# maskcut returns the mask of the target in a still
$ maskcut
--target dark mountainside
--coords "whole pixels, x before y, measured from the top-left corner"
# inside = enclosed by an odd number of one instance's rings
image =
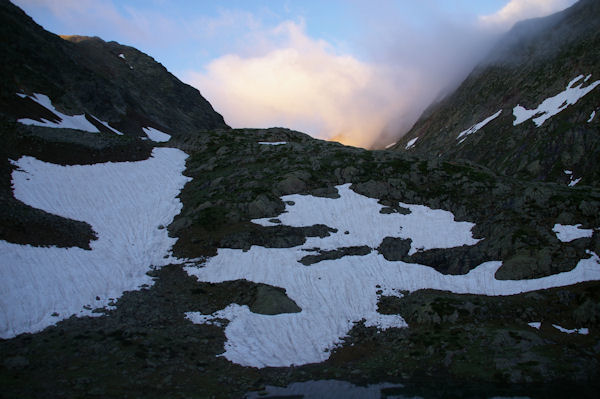
[[[0,32],[3,42],[2,82],[0,104],[6,119],[36,116],[27,112],[35,112],[23,104],[28,101],[17,97],[14,93],[42,93],[50,97],[59,110],[71,114],[91,114],[123,132],[130,135],[142,135],[141,127],[155,127],[175,136],[201,130],[228,128],[223,119],[201,95],[196,89],[182,83],[152,58],[131,47],[121,45],[115,42],[106,42],[96,37],[68,36],[66,40],[44,30],[19,9],[6,1],[0,3]]]
[[[75,241],[77,246],[88,248],[88,241],[94,235],[83,223],[66,220],[29,207],[14,200],[10,191],[10,167],[7,158],[16,159],[26,150],[28,154],[52,162],[64,164],[143,159],[149,156],[152,147],[138,138],[144,136],[142,127],[155,127],[174,136],[195,134],[208,129],[229,129],[223,119],[201,95],[197,90],[181,82],[150,57],[133,48],[95,38],[73,36],[65,40],[43,29],[22,11],[6,0],[0,3],[0,34],[2,38],[3,58],[0,68],[2,79],[0,83],[0,108],[2,136],[5,143],[0,150],[0,205],[0,238],[15,242],[66,246]],[[64,129],[47,129],[14,124],[18,118],[52,119],[57,117],[28,98],[20,98],[14,93],[40,93],[49,96],[59,111],[68,114],[83,114],[103,132],[111,134],[109,130],[90,117],[90,114],[126,134],[119,138],[90,135],[85,139],[78,133]],[[70,226],[62,232],[61,225]]]
[[[485,62],[478,66],[454,93],[428,109],[413,127],[392,149],[404,152],[410,140],[417,139],[408,151],[423,156],[449,160],[466,159],[488,167],[498,173],[525,179],[568,183],[575,178],[581,178],[581,184],[600,185],[600,119],[596,116],[589,122],[593,112],[600,113],[600,87],[595,89],[538,127],[531,119],[514,126],[513,108],[519,104],[528,109],[534,109],[546,99],[562,92],[573,79],[580,75],[591,76],[587,82],[582,79],[574,85],[583,84],[583,89],[600,79],[600,2],[593,0],[582,0],[570,8],[549,17],[519,22],[495,47]],[[456,137],[463,131],[493,115],[500,110],[501,114],[476,133],[471,134],[462,142]],[[565,174],[565,170],[573,171],[571,175]]]
[[[0,1],[3,54],[0,118],[0,206],[0,239],[20,244],[89,248],[96,235],[89,224],[34,209],[14,198],[11,187],[12,161],[26,154],[48,162],[70,165],[147,159],[155,146],[177,147],[189,154],[184,174],[192,178],[179,195],[184,208],[167,228],[171,236],[178,238],[173,254],[190,259],[215,255],[217,248],[292,248],[315,236],[324,237],[333,232],[329,226],[290,227],[282,225],[265,227],[250,222],[252,218],[275,217],[285,208],[281,195],[304,194],[330,198],[339,196],[335,184],[352,183],[351,190],[379,201],[383,213],[404,213],[399,201],[452,211],[456,220],[474,222],[473,237],[482,238],[476,245],[419,251],[409,256],[410,241],[387,236],[377,247],[345,247],[302,258],[302,267],[319,268],[322,260],[379,253],[389,260],[401,260],[430,266],[445,275],[464,275],[483,262],[496,259],[503,262],[495,277],[500,280],[529,279],[571,270],[592,251],[600,255],[600,190],[587,182],[598,172],[585,169],[597,161],[597,150],[583,145],[579,163],[566,165],[585,180],[573,188],[540,174],[524,180],[491,171],[494,165],[428,156],[416,146],[413,152],[365,150],[319,140],[288,129],[230,129],[196,90],[180,82],[151,58],[130,47],[91,38],[71,37],[67,40],[44,31],[14,5]],[[218,283],[199,282],[176,263],[148,272],[156,284],[121,295],[114,310],[98,309],[103,317],[71,317],[41,331],[0,340],[0,396],[8,398],[208,398],[239,398],[251,391],[264,394],[265,386],[312,380],[341,380],[363,385],[386,382],[401,384],[405,387],[385,390],[382,395],[420,396],[425,398],[514,396],[543,397],[595,397],[600,386],[600,285],[597,281],[509,296],[464,295],[434,290],[407,291],[405,297],[380,296],[378,312],[403,316],[410,327],[380,331],[359,321],[325,362],[291,367],[242,367],[221,357],[226,340],[223,326],[193,323],[184,316],[190,310],[210,314],[231,304],[247,305],[253,313],[272,315],[301,311],[283,288],[241,280]],[[17,118],[53,118],[44,107],[15,95],[22,92],[47,94],[59,110],[67,115],[87,113],[126,133],[121,137],[103,128],[100,133],[20,124]],[[499,89],[463,115],[454,114],[456,127],[445,140],[455,145],[457,133],[508,105],[502,115],[461,144],[466,147],[488,139],[488,129],[502,123],[512,127],[512,106]],[[559,83],[542,74],[528,81],[526,73],[513,78],[545,90],[524,100],[517,91],[511,95],[529,109],[560,90],[579,73],[598,73],[596,66],[582,55],[580,61],[566,68]],[[532,138],[549,124],[568,123],[564,135],[586,142],[589,131],[575,125],[589,111],[582,106],[599,94],[592,92],[536,129],[530,121],[519,126]],[[561,242],[552,230],[556,223],[595,229],[592,236]],[[145,140],[141,127],[153,126],[173,136],[166,144]],[[495,155],[505,154],[515,164],[532,162],[530,148],[518,157],[514,149],[497,146]],[[589,327],[589,335],[560,333],[552,324],[570,328]],[[512,76],[497,65],[500,83]],[[556,152],[573,158],[575,152],[558,146]],[[287,142],[283,146],[259,145],[260,141]],[[534,320],[543,322],[539,330],[526,325]],[[592,57],[598,49],[582,44]],[[596,7],[596,2],[586,2],[576,7]],[[597,119],[589,126],[597,136]]]

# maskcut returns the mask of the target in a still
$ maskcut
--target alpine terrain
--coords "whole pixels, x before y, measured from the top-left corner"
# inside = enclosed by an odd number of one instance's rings
[[[151,57],[131,47],[93,37],[59,37],[45,30],[12,3],[1,0],[2,69],[0,114],[0,397],[19,398],[463,397],[595,397],[600,386],[600,253],[599,120],[600,72],[598,68],[599,2],[583,0],[561,13],[516,25],[452,95],[431,106],[408,134],[389,150],[371,151],[320,140],[286,128],[232,129],[197,90],[181,82]]]
[[[520,22],[500,41],[485,60],[475,69],[455,92],[430,107],[407,134],[392,149],[448,160],[469,160],[489,168],[495,172],[519,178],[561,183],[569,185],[584,184],[598,186],[600,182],[600,119],[600,45],[600,2],[593,0],[582,0],[562,12],[543,18]]]

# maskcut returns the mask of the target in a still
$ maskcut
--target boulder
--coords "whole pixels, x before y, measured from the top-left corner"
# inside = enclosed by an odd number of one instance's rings
[[[302,309],[291,299],[287,296],[284,289],[265,285],[262,285],[257,288],[255,301],[249,306],[251,312],[268,315],[273,315],[285,313],[296,313],[301,312]]]

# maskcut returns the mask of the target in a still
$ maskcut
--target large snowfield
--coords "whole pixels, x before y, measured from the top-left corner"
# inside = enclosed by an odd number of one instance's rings
[[[383,315],[377,312],[377,302],[381,295],[402,296],[400,292],[433,289],[484,295],[507,295],[600,279],[600,259],[591,251],[572,271],[538,279],[515,281],[498,281],[493,276],[502,263],[497,261],[483,263],[465,275],[444,275],[427,266],[387,260],[375,250],[364,256],[348,256],[304,266],[298,260],[319,251],[354,246],[378,247],[385,237],[411,238],[410,252],[477,244],[480,239],[472,236],[473,223],[455,221],[452,213],[419,205],[399,203],[408,213],[383,214],[377,200],[357,194],[346,184],[337,187],[340,197],[335,199],[301,195],[285,195],[286,211],[278,216],[279,223],[272,218],[256,219],[254,223],[265,226],[280,224],[299,227],[323,224],[338,230],[325,238],[309,237],[303,245],[291,248],[267,248],[253,245],[248,251],[220,248],[216,256],[197,263],[186,261],[186,271],[200,281],[214,283],[242,279],[284,288],[287,294],[303,310],[298,313],[267,315],[252,313],[247,306],[233,304],[210,315],[188,312],[185,317],[196,323],[218,323],[227,318],[225,357],[234,363],[257,367],[298,365],[326,360],[330,352],[358,321],[383,329],[408,326],[400,315]],[[17,168],[12,175],[15,197],[29,205],[66,217],[89,222],[99,238],[91,242],[91,250],[76,248],[34,247],[0,241],[1,262],[0,297],[0,337],[9,338],[24,332],[35,332],[72,315],[93,316],[93,309],[108,306],[125,291],[153,284],[146,272],[151,268],[182,261],[169,256],[175,238],[169,238],[166,227],[183,207],[176,197],[189,178],[183,176],[186,154],[177,149],[155,148],[151,158],[143,161],[74,166],[60,166],[25,157],[14,162]],[[557,224],[554,228],[559,238],[565,241],[588,235],[590,231]]]
[[[413,240],[410,252],[426,249],[472,245],[479,241],[471,236],[472,223],[454,221],[452,213],[419,205],[399,204],[411,210],[409,214],[381,214],[377,200],[365,197],[352,191],[348,184],[337,187],[340,195],[339,199],[321,198],[305,195],[292,195],[281,197],[285,201],[289,201],[285,212],[277,217],[283,224],[293,226],[308,226],[320,223],[339,230],[323,239],[316,237],[308,238],[304,245],[292,248],[267,248],[256,246],[247,251],[223,248],[203,265],[186,267],[186,271],[201,281],[217,283],[230,280],[243,279],[285,288],[287,295],[301,307],[301,313],[280,314],[273,316],[252,313],[247,306],[233,304],[211,315],[189,312],[186,317],[197,323],[219,323],[219,319],[230,320],[225,329],[227,339],[224,356],[234,363],[257,367],[298,365],[326,360],[330,352],[357,322],[364,319],[367,326],[376,326],[382,329],[408,326],[403,318],[396,315],[382,315],[376,311],[379,295],[401,296],[400,291],[415,291],[421,289],[433,289],[484,295],[508,295],[600,279],[600,259],[593,252],[588,259],[582,259],[572,271],[538,279],[514,281],[494,279],[495,273],[502,264],[497,261],[484,263],[465,275],[444,275],[429,267],[422,265],[388,261],[375,250],[364,256],[348,256],[335,260],[327,260],[308,266],[299,263],[300,259],[318,249],[329,249],[359,245],[377,247],[386,236],[409,238]],[[254,220],[258,225],[274,225],[268,218]]]
[[[150,159],[136,162],[104,163],[91,165],[62,166],[43,162],[31,157],[23,157],[14,163],[18,169],[12,175],[15,197],[28,205],[65,217],[88,222],[99,237],[90,243],[91,251],[78,248],[36,247],[0,241],[0,337],[9,338],[24,332],[35,332],[72,315],[92,315],[92,309],[106,306],[125,291],[137,289],[143,284],[152,285],[152,280],[146,273],[152,265],[157,267],[172,262],[169,252],[175,239],[169,237],[166,227],[183,207],[176,197],[188,179],[182,175],[187,155],[180,150],[168,148],[155,148]]]

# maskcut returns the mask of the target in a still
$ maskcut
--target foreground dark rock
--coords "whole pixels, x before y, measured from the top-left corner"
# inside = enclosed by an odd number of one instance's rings
[[[325,260],[332,260],[339,259],[345,256],[363,256],[369,254],[372,250],[367,246],[355,246],[353,247],[344,247],[333,250],[318,250],[319,254],[317,255],[308,255],[302,258],[299,262],[307,266],[315,264]]]

